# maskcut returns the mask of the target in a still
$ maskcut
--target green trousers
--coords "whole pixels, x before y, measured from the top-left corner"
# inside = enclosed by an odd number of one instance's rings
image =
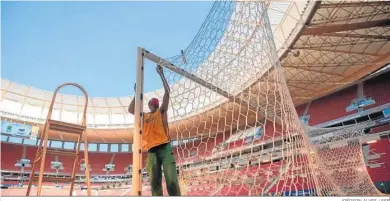
[[[179,196],[181,195],[179,186],[175,160],[173,154],[172,148],[170,143],[166,143],[168,144],[163,144],[156,147],[151,148],[148,152],[147,163],[147,170],[149,174],[149,179],[151,183],[152,192],[152,196],[163,196],[162,181],[162,171],[161,167],[163,167],[164,174],[168,193],[171,196]]]

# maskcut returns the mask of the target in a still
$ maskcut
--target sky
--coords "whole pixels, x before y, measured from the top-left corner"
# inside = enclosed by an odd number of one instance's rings
[[[7,2],[1,1],[1,77],[6,79],[37,88],[52,91],[59,85],[65,82],[75,82],[83,86],[91,97],[111,97],[128,96],[134,94],[133,87],[135,82],[137,47],[143,47],[159,56],[165,58],[180,54],[180,50],[185,49],[190,43],[201,26],[214,2],[70,2]],[[149,63],[145,68],[145,91],[151,91],[163,87],[153,64]],[[66,89],[59,92],[79,95],[82,94],[73,89]]]

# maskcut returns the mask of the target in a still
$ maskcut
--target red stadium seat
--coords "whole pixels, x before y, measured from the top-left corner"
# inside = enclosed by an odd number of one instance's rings
[[[310,116],[309,125],[315,125],[346,116],[358,112],[355,110],[350,112],[346,112],[346,108],[350,105],[353,100],[357,98],[357,86],[353,86],[343,90],[321,98],[313,101],[310,106],[308,113]]]
[[[1,143],[1,170],[16,171],[20,171],[20,169],[19,167],[15,167],[16,162],[22,158],[23,152],[23,147],[19,145],[15,144]]]
[[[381,154],[381,157],[373,160],[375,162],[382,165],[379,166],[381,167],[376,167],[372,168],[368,167],[367,169],[370,175],[372,180],[375,182],[380,182],[389,181],[390,179],[390,170],[389,172],[390,164],[390,141],[387,139],[382,139],[374,143],[370,144],[370,150],[372,150],[377,153]]]
[[[133,163],[132,158],[132,153],[115,153],[114,161],[113,162],[115,165],[115,170],[110,172],[109,174],[114,174],[112,175],[121,174],[125,174],[126,172],[125,168],[126,168]],[[143,155],[145,155],[144,153]]]
[[[387,77],[390,76],[390,73],[386,73],[379,76],[364,82],[364,95],[368,98],[372,98],[376,103],[372,105],[365,107],[365,109],[367,109],[379,106],[388,103],[390,103],[390,79]]]

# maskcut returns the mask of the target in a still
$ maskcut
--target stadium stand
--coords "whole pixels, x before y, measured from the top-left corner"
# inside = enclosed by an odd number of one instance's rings
[[[378,141],[370,144],[370,151],[374,152],[376,156],[377,157],[374,156],[370,161],[370,157],[369,160],[368,158],[369,162],[367,169],[370,175],[373,182],[381,182],[390,181],[390,156],[389,158],[390,152],[390,140],[388,139],[382,139]]]
[[[390,129],[390,124],[386,124],[384,125],[378,126],[371,129],[370,132],[371,133],[377,133],[385,131],[389,131]]]
[[[23,153],[23,151],[22,146],[14,144],[1,143],[1,170],[16,171],[20,171],[20,169],[19,167],[15,167],[15,163],[22,157]]]
[[[308,105],[307,104],[303,104],[296,107],[296,109],[297,113],[299,117],[303,116]]]
[[[110,174],[125,174],[126,172],[125,168],[132,164],[132,155],[128,153],[115,153],[114,159],[113,163],[115,164],[115,170],[110,172]]]
[[[390,103],[390,82],[389,75],[390,77],[390,72],[388,72],[368,80],[364,83],[364,95],[375,100],[375,104],[366,107],[365,109],[369,109],[372,108],[388,103]]]
[[[91,167],[92,171],[91,170],[91,175],[106,175],[106,171],[102,170],[104,169],[106,164],[109,164],[112,156],[112,153],[104,153],[100,152],[98,153],[93,153],[89,154],[88,159],[89,157],[89,163]],[[80,157],[82,159],[84,158],[84,154],[82,153]]]
[[[51,163],[52,161],[56,161],[55,158],[55,156],[51,155],[47,154],[49,155],[46,155],[45,165],[44,169],[46,173],[56,173],[56,170],[51,168]],[[27,146],[26,147],[26,158],[32,161],[34,160],[36,152],[37,152],[37,147]],[[31,168],[29,168],[25,171],[30,172],[31,172]]]
[[[59,156],[59,162],[62,162],[63,166],[64,169],[59,171],[62,173],[67,174],[71,174],[73,169],[74,162],[74,158],[69,156]]]
[[[238,148],[248,147],[282,136],[283,130],[281,127],[272,123],[266,123],[264,129],[264,133],[247,142],[245,137],[254,131],[246,129],[238,130],[232,133],[228,131],[224,134],[219,134],[212,137],[205,136],[186,142],[182,142],[173,146],[174,156],[185,160],[176,160],[179,165],[195,163],[206,159],[214,153],[221,152],[231,152]],[[229,169],[221,171],[228,177],[245,177],[248,183],[232,184],[233,185],[223,187],[219,190],[217,195],[231,195],[229,196],[259,194],[259,189],[264,189],[264,185],[270,185],[266,194],[269,195],[282,189],[286,192],[293,192],[311,190],[303,185],[305,180],[304,176],[300,175],[298,170],[292,170],[296,176],[292,178],[278,178],[284,181],[275,186],[271,182],[276,179],[274,175],[279,175],[282,167],[283,161],[275,161],[272,163],[265,163],[260,166],[255,165],[251,167],[240,170],[239,175],[232,175]],[[309,125],[315,125],[334,120],[343,118],[358,112],[358,110],[346,112],[346,108],[351,102],[357,98],[357,86],[353,86],[313,101],[310,105],[306,104],[295,107],[299,116],[310,115]],[[132,164],[132,153],[128,152],[119,152],[115,153],[103,152],[94,152],[90,151],[89,159],[92,170],[91,174],[94,176],[102,176],[125,175],[127,167]],[[375,142],[369,144],[371,156],[368,157],[367,169],[373,181],[377,186],[384,182],[390,182],[390,156],[390,142],[388,138],[383,138]],[[20,167],[15,167],[16,161],[22,158],[24,148],[26,149],[25,154],[25,158],[33,160],[37,149],[35,146],[24,145],[1,142],[2,172],[20,172]],[[365,110],[390,103],[390,84],[387,78],[390,74],[389,72],[383,75],[364,82],[364,96],[375,100],[375,104],[362,108]],[[45,173],[50,174],[56,173],[56,170],[51,168],[51,161],[57,160],[63,163],[64,169],[58,171],[60,175],[70,175],[73,165],[73,159],[63,156],[58,156],[47,155],[48,158],[45,165]],[[203,195],[207,192],[214,192],[215,184],[208,182],[199,185],[189,184],[188,195]],[[390,123],[372,127],[368,132],[373,134],[390,130]],[[103,170],[106,164],[111,162],[115,165],[115,170],[107,172]],[[204,175],[201,179],[206,181],[211,178],[218,177],[217,173],[209,173]],[[18,185],[17,179],[3,181],[3,184],[12,185]],[[83,175],[84,171],[78,170],[77,175]],[[143,154],[143,161],[145,166],[146,158],[146,154]],[[32,169],[27,167],[23,170],[27,173]],[[94,183],[93,185],[100,186],[104,184],[104,183]],[[83,153],[80,153],[80,162],[84,157]],[[54,183],[44,183],[47,185],[54,185]],[[178,157],[178,155],[185,155],[185,157]],[[258,188],[255,186],[263,186]]]
[[[336,119],[355,113],[357,111],[346,112],[346,108],[353,100],[357,98],[357,86],[353,86],[348,88],[330,95],[321,98],[313,101],[310,106],[308,113],[310,116],[309,125],[316,125],[328,121]]]

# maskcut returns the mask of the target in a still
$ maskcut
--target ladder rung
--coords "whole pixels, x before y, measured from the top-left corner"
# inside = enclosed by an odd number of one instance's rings
[[[61,132],[65,132],[70,134],[74,134],[81,135],[86,128],[86,127],[81,125],[64,122],[53,120],[49,120],[49,130],[52,130]]]
[[[62,183],[72,182],[72,178],[66,177],[43,177],[42,182],[64,182]],[[38,178],[38,176],[34,176],[34,181],[38,181],[39,176]]]
[[[72,151],[68,151],[58,150],[47,149],[47,154],[58,155],[67,156],[71,156],[75,157],[76,155],[76,153]]]

